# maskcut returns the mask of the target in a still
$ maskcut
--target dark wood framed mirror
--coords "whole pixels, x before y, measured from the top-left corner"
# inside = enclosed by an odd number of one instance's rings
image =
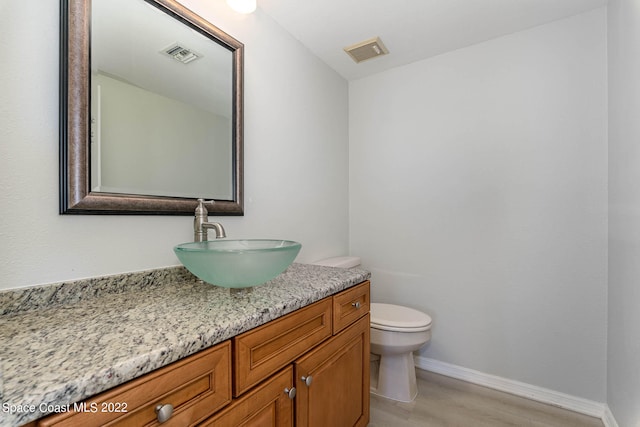
[[[174,0],[61,0],[60,63],[60,214],[120,214],[193,215],[199,197],[216,201],[208,209],[211,215],[243,215],[243,77],[244,45]]]

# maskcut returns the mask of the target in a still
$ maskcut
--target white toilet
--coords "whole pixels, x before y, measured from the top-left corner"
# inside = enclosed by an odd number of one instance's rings
[[[371,369],[371,392],[389,399],[405,402],[413,401],[417,395],[417,389],[415,369],[413,359],[413,353],[427,343],[431,337],[431,318],[426,314],[414,309],[398,305],[378,303],[370,303],[371,327],[370,334],[372,361],[377,360],[377,369]],[[319,261],[313,264],[335,267],[350,268],[360,265],[360,257],[337,257]]]

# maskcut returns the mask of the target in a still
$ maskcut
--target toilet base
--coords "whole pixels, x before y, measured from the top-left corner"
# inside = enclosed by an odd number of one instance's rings
[[[389,399],[402,402],[412,402],[416,397],[418,392],[413,355],[412,351],[407,353],[380,355],[377,370],[373,369],[371,371],[377,378],[372,380],[371,393]]]

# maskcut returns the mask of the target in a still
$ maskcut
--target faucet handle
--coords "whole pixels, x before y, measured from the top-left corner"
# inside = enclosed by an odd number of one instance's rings
[[[208,214],[208,210],[206,209],[205,204],[210,204],[212,205],[216,202],[213,200],[206,200],[202,198],[198,198],[200,199],[197,199],[198,204],[195,210],[195,214],[196,216],[200,215],[207,216]]]

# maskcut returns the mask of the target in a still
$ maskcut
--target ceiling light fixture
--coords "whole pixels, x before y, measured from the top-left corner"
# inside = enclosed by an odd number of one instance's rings
[[[257,0],[226,0],[227,4],[235,11],[239,13],[247,14],[251,13],[255,11],[257,6]]]

